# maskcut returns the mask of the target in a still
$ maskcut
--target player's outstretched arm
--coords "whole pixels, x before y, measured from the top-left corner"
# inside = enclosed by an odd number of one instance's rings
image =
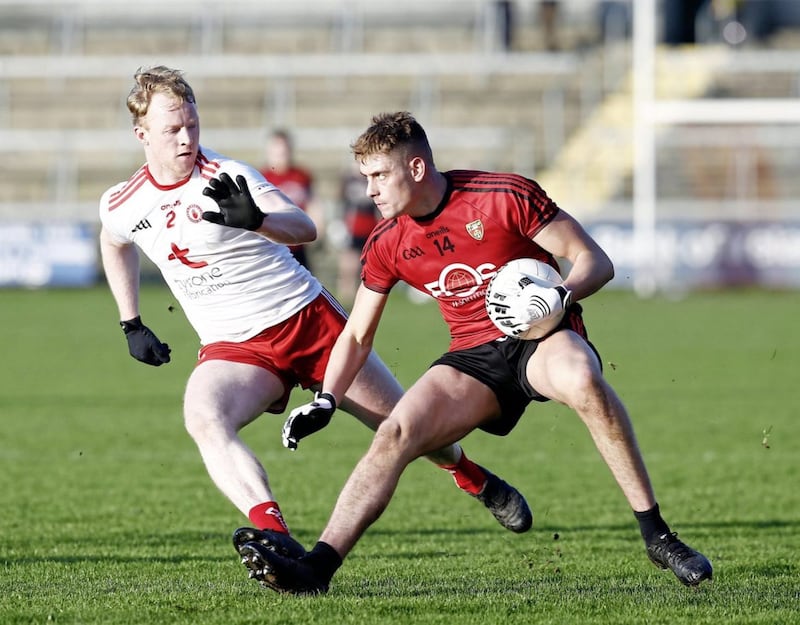
[[[333,347],[326,370],[321,393],[316,394],[314,401],[294,409],[286,420],[282,432],[283,445],[290,449],[296,449],[299,440],[327,426],[337,406],[337,401],[342,399],[371,353],[374,336],[387,299],[386,295],[371,291],[362,285],[357,292],[352,311],[346,324]]]
[[[307,243],[316,239],[316,227],[310,217],[297,207],[282,193],[277,188],[253,198],[244,175],[237,175],[235,181],[224,171],[216,178],[212,178],[202,193],[217,203],[219,211],[205,211],[202,216],[205,220],[219,225],[256,231],[273,241],[289,245]]]

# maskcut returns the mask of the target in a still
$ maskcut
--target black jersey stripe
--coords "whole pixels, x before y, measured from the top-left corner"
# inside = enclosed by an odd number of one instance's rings
[[[461,192],[482,192],[505,191],[513,191],[524,196],[530,196],[539,199],[546,195],[541,187],[535,181],[516,175],[506,175],[508,174],[491,177],[487,175],[463,177],[454,177],[454,190]]]
[[[466,181],[460,184],[458,180],[454,180],[454,191],[463,192],[488,193],[493,192],[511,192],[524,197],[528,196],[541,199],[547,196],[543,189],[534,181],[521,177],[510,178],[512,179],[490,180],[477,180],[473,178]]]
[[[363,266],[365,256],[371,249],[377,239],[387,231],[397,226],[397,219],[388,219],[379,222],[373,230],[364,246],[361,256]]]
[[[538,183],[521,175],[510,173],[501,173],[466,170],[455,170],[446,173],[453,181],[453,193],[508,193],[528,203],[542,219],[549,213],[549,208],[555,204]]]
[[[447,172],[451,175],[454,182],[454,186],[460,190],[469,190],[480,191],[491,190],[495,188],[508,188],[527,190],[534,192],[542,190],[539,184],[532,180],[516,174],[495,174],[487,172],[478,172],[462,170],[451,172]],[[475,185],[476,189],[470,189],[470,185]]]

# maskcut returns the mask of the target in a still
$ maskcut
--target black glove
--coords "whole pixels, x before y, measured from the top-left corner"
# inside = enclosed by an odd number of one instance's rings
[[[131,356],[140,361],[154,366],[158,366],[170,362],[170,348],[166,343],[162,343],[147,326],[142,324],[140,315],[127,321],[121,321],[120,324],[125,334]]]
[[[221,173],[218,178],[212,178],[209,182],[209,186],[203,189],[203,194],[213,199],[219,206],[221,212],[203,211],[202,218],[215,224],[255,231],[262,225],[265,215],[257,206],[252,198],[245,178],[238,174],[235,183],[227,173]]]
[[[292,450],[297,449],[299,440],[327,426],[337,407],[335,398],[331,393],[316,393],[314,401],[294,409],[285,422],[282,431],[282,441],[284,446]]]

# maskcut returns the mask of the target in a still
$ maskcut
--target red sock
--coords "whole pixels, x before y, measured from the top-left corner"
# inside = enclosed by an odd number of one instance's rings
[[[277,503],[273,501],[268,501],[252,507],[248,515],[250,520],[257,529],[271,530],[288,534],[290,532]]]
[[[487,476],[481,467],[467,458],[466,454],[462,450],[462,455],[459,461],[453,465],[440,465],[442,469],[446,470],[451,473],[458,487],[470,494],[475,495],[481,492],[487,480]]]

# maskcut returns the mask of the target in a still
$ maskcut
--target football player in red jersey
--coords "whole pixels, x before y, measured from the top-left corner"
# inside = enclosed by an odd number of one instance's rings
[[[625,406],[603,376],[599,356],[587,338],[579,302],[597,291],[613,277],[612,261],[574,218],[559,208],[536,182],[515,174],[474,171],[437,171],[424,129],[409,113],[379,114],[351,148],[367,182],[367,192],[384,218],[372,233],[362,253],[362,279],[349,320],[334,347],[324,376],[323,391],[337,399],[347,388],[369,352],[391,288],[400,280],[434,297],[451,332],[451,347],[408,390],[378,429],[370,447],[345,484],[327,526],[312,551],[299,559],[286,558],[254,543],[244,547],[244,562],[259,581],[275,590],[299,594],[326,593],[332,576],[359,538],[385,509],[406,466],[420,455],[459,439],[478,428],[502,436],[511,431],[530,402],[553,400],[569,406],[580,416],[638,520],[648,556],[658,567],[669,569],[687,586],[712,577],[710,561],[678,539],[662,518]],[[540,340],[507,339],[488,318],[484,301],[488,280],[510,259],[530,257],[558,266],[554,258],[565,258],[570,269],[563,282],[563,300],[570,303],[560,326]],[[313,402],[293,410],[283,429],[284,444],[296,446],[299,439],[329,422],[333,407]]]
[[[316,224],[318,232],[322,230],[322,215],[315,205],[313,180],[312,172],[295,162],[293,138],[287,129],[274,129],[269,136],[265,147],[266,162],[260,169],[261,174],[271,183],[280,190],[297,206],[309,215]],[[311,265],[305,245],[294,244],[288,247],[300,264],[311,270]]]
[[[202,343],[197,362],[187,381],[184,397],[184,420],[214,483],[254,526],[234,532],[235,548],[253,540],[266,540],[281,552],[297,555],[305,551],[290,535],[262,464],[238,433],[264,412],[283,413],[293,386],[319,391],[331,349],[347,318],[343,310],[314,277],[292,257],[286,245],[314,240],[316,230],[310,217],[252,167],[200,145],[200,120],[194,92],[179,70],[161,66],[137,70],[127,102],[132,116],[134,135],[143,147],[145,162],[129,179],[111,186],[100,199],[100,246],[105,274],[116,303],[131,356],[153,367],[170,363],[170,349],[141,320],[139,305],[140,250],[158,267]],[[467,458],[457,443],[432,452],[428,457],[454,476],[457,486],[483,503],[506,529],[519,532],[531,527],[531,514],[523,497],[511,486]],[[337,397],[342,407],[374,430],[403,393],[395,377],[374,352],[367,357],[352,386]]]

